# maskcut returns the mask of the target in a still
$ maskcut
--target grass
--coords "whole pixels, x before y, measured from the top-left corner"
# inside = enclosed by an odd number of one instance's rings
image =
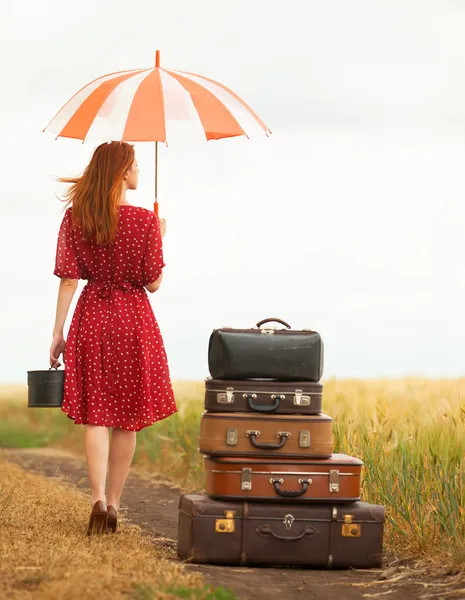
[[[162,591],[171,597],[189,600],[236,600],[236,597],[230,589],[221,587],[214,589],[208,586],[204,586],[199,588],[192,588],[176,585],[177,586],[165,587]],[[144,584],[134,584],[132,592],[128,595],[133,600],[151,600],[156,598],[156,592],[151,585]]]
[[[177,598],[184,598],[190,600],[204,599],[205,600],[234,600],[236,598],[230,589],[221,587],[216,589],[209,588],[208,586],[194,590],[180,586],[173,587],[165,588],[165,592],[173,595]]]
[[[155,547],[137,526],[122,522],[118,535],[86,537],[85,532],[90,506],[88,497],[74,489],[62,486],[42,476],[28,473],[16,465],[0,460],[0,597],[18,600],[33,597],[38,600],[78,600],[97,597],[101,600],[132,598],[136,600],[151,600],[181,598],[196,600],[235,600],[221,588],[214,590],[205,586],[201,575],[192,573],[179,564],[170,560],[170,551]]]
[[[417,557],[432,556],[456,559],[465,567],[465,562],[459,558],[459,550],[464,547],[465,533],[465,405],[462,399],[464,385],[462,381],[451,382],[412,380],[401,382],[384,382],[333,384],[334,402],[331,414],[335,420],[335,435],[338,449],[361,457],[365,464],[362,490],[364,499],[370,502],[384,504],[387,508],[386,544],[395,551]]]
[[[326,381],[324,395],[324,411],[333,417],[336,450],[361,458],[365,464],[362,486],[363,500],[385,505],[387,509],[385,544],[387,551],[402,557],[429,558],[465,568],[465,380],[431,380],[410,378],[400,380]],[[199,425],[203,406],[203,384],[199,382],[180,382],[174,385],[179,410],[176,415],[140,432],[135,460],[136,465],[165,474],[191,490],[203,489],[203,461],[197,450]],[[23,390],[23,402],[19,400],[21,393],[10,400],[11,392],[2,400],[0,394],[0,422],[14,423],[14,433],[4,434],[7,428],[0,428],[0,445],[19,444],[36,440],[73,450],[82,450],[82,430],[53,409],[26,409]]]

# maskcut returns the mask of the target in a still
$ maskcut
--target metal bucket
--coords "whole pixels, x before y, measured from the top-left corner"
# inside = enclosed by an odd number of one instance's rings
[[[64,390],[64,384],[65,370],[54,370],[52,368],[45,370],[27,371],[28,381],[28,407],[61,407],[63,402]]]

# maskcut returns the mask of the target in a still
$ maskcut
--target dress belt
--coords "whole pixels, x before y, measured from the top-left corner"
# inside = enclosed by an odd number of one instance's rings
[[[87,285],[89,285],[92,287],[96,287],[98,291],[98,296],[101,298],[109,298],[112,292],[117,289],[122,291],[126,293],[132,291],[136,289],[142,289],[142,286],[137,285],[130,282],[125,281],[119,282],[101,281],[95,280],[89,280]]]

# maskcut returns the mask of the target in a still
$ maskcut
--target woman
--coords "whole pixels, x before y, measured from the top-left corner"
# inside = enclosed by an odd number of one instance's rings
[[[133,206],[127,202],[126,191],[138,188],[138,171],[133,145],[112,141],[98,146],[82,176],[74,179],[64,178],[59,181],[72,184],[65,196],[67,208],[59,231],[54,274],[61,278],[49,365],[56,368],[60,367],[59,358],[63,353],[66,369],[62,410],[77,424],[85,424],[85,451],[88,467],[92,507],[87,533],[116,531],[119,503],[133,457],[136,444],[136,432],[177,412],[163,341],[146,292],[155,292],[160,288],[163,266],[162,240],[167,225],[149,210]],[[88,280],[76,306],[66,342],[63,333],[65,320],[80,278]],[[108,492],[104,494],[108,466]]]

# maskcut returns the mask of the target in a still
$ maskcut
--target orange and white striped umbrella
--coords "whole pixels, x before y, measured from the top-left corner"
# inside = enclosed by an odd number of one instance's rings
[[[223,85],[211,79],[196,74],[160,68],[160,55],[157,50],[155,68],[138,69],[113,73],[100,77],[86,85],[71,98],[44,129],[58,136],[86,140],[140,142],[138,141],[169,142],[169,126],[171,121],[198,120],[208,140],[240,136],[250,136],[256,127],[267,135],[271,132],[254,111],[235,93]]]
[[[178,121],[194,121],[207,140],[243,136],[250,137],[258,131],[267,135],[272,133],[254,111],[235,93],[220,83],[196,74],[160,68],[160,51],[156,51],[156,67],[113,73],[100,77],[83,87],[60,109],[44,130],[52,133],[56,136],[85,140],[138,142],[143,141],[156,142],[155,201],[157,200],[158,142],[168,142],[170,138],[170,127],[175,127]]]

